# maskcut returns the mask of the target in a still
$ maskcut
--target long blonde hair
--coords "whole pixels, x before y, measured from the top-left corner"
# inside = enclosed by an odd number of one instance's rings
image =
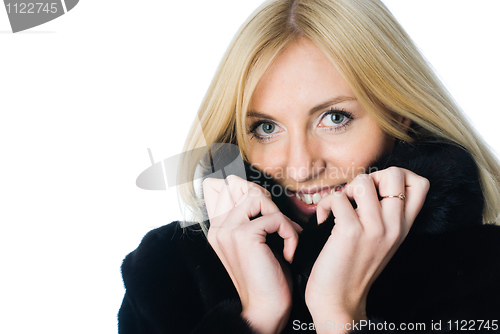
[[[200,222],[207,218],[202,216],[203,203],[196,191],[192,181],[203,151],[193,149],[212,143],[233,143],[238,145],[245,159],[248,145],[246,118],[247,107],[258,82],[273,61],[286,46],[300,37],[308,38],[331,60],[348,84],[359,101],[378,125],[388,134],[401,140],[412,141],[411,137],[402,129],[395,116],[400,115],[421,126],[424,130],[440,138],[447,139],[467,149],[478,166],[481,184],[485,199],[483,221],[496,223],[500,207],[500,165],[485,142],[476,132],[413,42],[382,2],[378,0],[270,0],[262,4],[247,20],[234,37],[219,66],[197,114],[198,118],[194,123],[184,147],[183,173],[181,177],[180,195]]]

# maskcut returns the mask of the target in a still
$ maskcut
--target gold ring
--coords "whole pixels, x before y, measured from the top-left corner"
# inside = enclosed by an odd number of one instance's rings
[[[400,193],[399,195],[383,196],[381,197],[382,199],[387,198],[398,198],[404,201],[406,198],[404,194]]]

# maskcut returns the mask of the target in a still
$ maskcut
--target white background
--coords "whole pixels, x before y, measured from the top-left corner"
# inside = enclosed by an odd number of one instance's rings
[[[12,34],[5,9],[0,10],[0,333],[116,333],[116,315],[124,293],[119,267],[124,256],[135,248],[148,230],[183,217],[179,214],[175,187],[166,191],[146,191],[135,187],[135,178],[150,165],[147,147],[151,148],[156,161],[180,153],[187,131],[221,57],[237,28],[261,2],[248,0],[176,1],[82,0],[71,12],[53,21],[21,33]],[[455,0],[384,0],[388,6],[414,39],[481,134],[500,153],[498,96],[500,92],[499,4],[497,0],[460,1]]]

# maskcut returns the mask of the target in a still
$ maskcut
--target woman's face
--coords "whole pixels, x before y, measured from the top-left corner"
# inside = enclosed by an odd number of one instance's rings
[[[304,218],[314,213],[316,209],[315,203],[332,191],[338,190],[357,175],[364,172],[376,158],[393,147],[394,139],[387,136],[368,114],[357,100],[346,82],[328,59],[312,42],[303,38],[289,45],[280,55],[262,78],[251,100],[247,117],[250,145],[248,151],[249,162],[267,173],[286,189],[296,209]]]

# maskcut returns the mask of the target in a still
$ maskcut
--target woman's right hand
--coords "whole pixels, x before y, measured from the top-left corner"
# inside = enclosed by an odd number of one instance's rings
[[[279,333],[284,327],[288,319],[292,301],[291,296],[291,281],[285,274],[279,262],[266,242],[266,234],[277,232],[284,240],[283,256],[286,260],[291,262],[298,242],[298,234],[303,229],[281,213],[275,204],[271,201],[269,192],[258,185],[244,180],[236,176],[230,175],[225,180],[209,178],[203,181],[204,198],[210,222],[210,227],[208,233],[208,240],[229,274],[242,302],[242,317],[249,321],[252,327],[260,333]],[[253,219],[260,213],[261,217]]]

